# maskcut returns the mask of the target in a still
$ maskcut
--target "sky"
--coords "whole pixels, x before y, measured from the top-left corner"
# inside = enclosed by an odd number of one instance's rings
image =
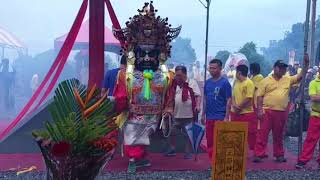
[[[210,11],[209,46],[209,55],[213,55],[220,50],[228,50],[235,53],[244,43],[252,41],[256,43],[258,47],[264,47],[268,46],[270,40],[277,40],[284,37],[284,32],[290,30],[292,24],[299,22],[303,22],[305,19],[306,0],[212,0]],[[82,0],[0,0],[0,26],[13,34],[19,38],[28,46],[30,54],[34,55],[52,48],[54,39],[68,32],[81,5]],[[160,16],[168,18],[173,27],[182,25],[182,29],[181,36],[192,39],[192,45],[196,51],[197,57],[201,62],[204,58],[206,18],[206,10],[198,0],[154,0],[154,4]],[[111,0],[122,27],[129,17],[137,14],[137,9],[141,8],[146,0]],[[111,26],[110,18],[106,13],[106,25]]]

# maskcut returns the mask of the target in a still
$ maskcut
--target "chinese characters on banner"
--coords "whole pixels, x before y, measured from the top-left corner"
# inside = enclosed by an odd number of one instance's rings
[[[245,178],[246,163],[247,151],[248,124],[245,122],[217,122],[215,126],[214,135],[214,154],[212,162],[212,180],[244,180]]]

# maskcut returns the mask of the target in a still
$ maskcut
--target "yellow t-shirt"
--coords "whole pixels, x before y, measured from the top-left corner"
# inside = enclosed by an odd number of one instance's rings
[[[259,86],[259,83],[264,79],[263,75],[259,74],[251,78],[252,82],[253,82],[255,87],[254,98],[254,105],[256,108],[257,104],[257,90]]]
[[[318,76],[316,79],[310,82],[309,89],[309,94],[310,96],[317,95],[319,96],[320,94],[320,80]],[[311,116],[313,116],[320,117],[320,103],[318,102],[312,102],[311,107]]]
[[[279,80],[278,81],[273,78],[273,76],[269,76],[262,80],[260,84],[257,92],[257,96],[263,97],[263,108],[265,109],[269,109],[279,111],[286,111],[288,105],[289,99],[289,92],[292,85],[297,83],[298,81],[297,76],[284,76]]]
[[[240,105],[246,98],[253,98],[255,89],[254,83],[248,78],[246,80],[242,82],[238,80],[235,81],[233,89],[233,100],[236,101],[232,103],[235,103],[236,105]],[[250,113],[253,112],[253,107],[251,102],[250,105],[247,107],[243,108],[240,114]],[[233,108],[232,111],[233,112],[234,112]]]

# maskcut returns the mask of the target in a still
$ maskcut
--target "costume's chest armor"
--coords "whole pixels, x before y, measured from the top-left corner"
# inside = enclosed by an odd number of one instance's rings
[[[140,71],[135,71],[133,72],[132,81],[132,97],[129,109],[131,113],[140,114],[160,114],[162,109],[163,99],[165,91],[165,81],[163,73],[159,71],[154,73],[153,79],[151,80],[150,85],[151,95],[151,99],[147,101],[144,97],[144,81],[143,73]]]

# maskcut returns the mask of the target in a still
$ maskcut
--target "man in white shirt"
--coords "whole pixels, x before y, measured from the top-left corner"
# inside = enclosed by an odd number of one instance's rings
[[[175,146],[175,142],[176,136],[178,132],[182,132],[186,143],[185,150],[186,153],[184,157],[186,159],[192,158],[191,150],[191,146],[185,129],[185,126],[194,121],[197,120],[197,117],[200,110],[201,100],[201,94],[200,89],[196,81],[192,79],[187,79],[187,70],[185,66],[177,66],[175,69],[175,78],[173,84],[173,92],[175,92],[174,97],[174,110],[173,117],[174,115],[173,126],[173,130],[171,135],[169,139],[170,148],[166,154],[166,156],[176,156]]]

